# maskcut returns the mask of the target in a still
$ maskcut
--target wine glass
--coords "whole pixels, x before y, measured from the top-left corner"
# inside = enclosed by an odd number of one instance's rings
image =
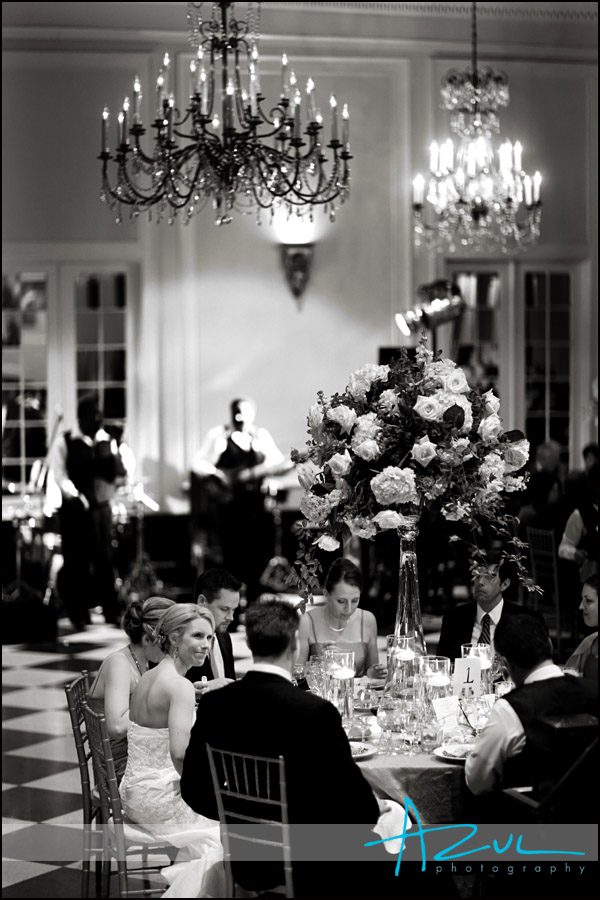
[[[381,733],[377,745],[379,754],[384,755],[389,754],[391,750],[391,731],[393,723],[393,718],[396,707],[396,703],[391,696],[384,696],[380,701],[377,712],[377,723],[381,729]]]
[[[304,664],[294,664],[292,667],[292,684],[297,687],[299,684],[299,682],[305,679],[305,674],[306,668]]]
[[[311,691],[318,696],[322,696],[324,689],[324,676],[323,661],[321,657],[311,656],[306,666],[305,673],[306,680]]]

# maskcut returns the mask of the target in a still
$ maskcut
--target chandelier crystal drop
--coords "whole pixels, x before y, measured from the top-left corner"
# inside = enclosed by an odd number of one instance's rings
[[[459,137],[457,151],[450,137],[441,143],[433,142],[430,147],[429,172],[427,176],[417,175],[413,182],[413,221],[414,241],[416,249],[450,253],[461,251],[516,253],[539,240],[541,213],[540,189],[542,178],[538,171],[531,177],[522,170],[522,146],[520,142],[503,141],[495,152],[491,138],[501,130],[497,110],[509,105],[509,90],[507,76],[490,68],[478,68],[476,2],[472,2],[472,54],[471,69],[466,71],[450,70],[445,76],[441,91],[442,107],[450,111],[451,131]]]
[[[309,77],[303,90],[284,52],[281,63],[281,93],[275,105],[267,104],[261,90],[259,43],[260,3],[248,3],[245,17],[237,20],[234,2],[188,3],[189,40],[195,53],[190,65],[189,99],[181,112],[171,86],[171,60],[166,53],[156,81],[156,110],[153,122],[154,146],[149,154],[143,148],[144,125],[141,114],[142,86],[137,75],[134,80],[132,102],[126,97],[117,118],[117,147],[111,152],[108,143],[109,111],[104,109],[102,120],[102,184],[101,199],[115,211],[117,222],[122,221],[122,207],[130,207],[130,219],[155,207],[158,220],[167,214],[171,224],[180,212],[186,223],[208,204],[214,209],[216,225],[231,223],[233,213],[254,214],[260,224],[261,211],[282,208],[289,214],[313,216],[315,206],[322,206],[333,222],[337,209],[349,195],[350,175],[349,110],[345,103],[339,112],[336,97],[331,94],[329,119],[331,164],[325,154],[323,117],[318,109],[314,82]],[[203,19],[203,6],[211,12]],[[108,175],[112,164],[113,181]]]

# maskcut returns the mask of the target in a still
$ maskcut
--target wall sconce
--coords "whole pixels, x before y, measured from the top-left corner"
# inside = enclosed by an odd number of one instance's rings
[[[419,304],[404,312],[396,314],[395,319],[396,324],[402,333],[408,337],[417,330],[424,328],[432,331],[440,325],[459,318],[465,310],[466,302],[457,285],[450,281],[441,279],[431,283],[422,285],[418,288],[417,295],[422,299]]]
[[[304,244],[280,244],[280,252],[286,280],[294,297],[300,300],[307,286],[310,276],[313,258],[314,244],[308,243]]]

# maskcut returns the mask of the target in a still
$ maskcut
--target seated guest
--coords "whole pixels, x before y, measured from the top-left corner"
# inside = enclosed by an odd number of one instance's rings
[[[598,575],[596,574],[587,579],[582,590],[582,599],[579,608],[581,610],[586,627],[596,629],[593,633],[584,638],[570,658],[567,660],[566,667],[576,669],[582,676],[598,681]]]
[[[562,559],[573,561],[579,566],[579,570],[581,582],[585,582],[591,575],[598,573],[598,464],[592,466],[586,475],[586,485],[581,491],[581,495],[576,507],[568,518],[558,550],[558,556]]]
[[[437,654],[454,659],[461,657],[461,644],[474,643],[494,644],[494,637],[497,626],[503,616],[521,611],[521,607],[504,599],[503,594],[509,589],[511,582],[511,570],[506,561],[502,560],[499,564],[480,566],[472,580],[474,600],[446,612],[443,618]]]
[[[194,601],[210,610],[215,620],[215,638],[210,653],[202,667],[192,666],[185,675],[194,684],[198,690],[209,690],[221,687],[235,679],[235,675],[232,643],[228,628],[233,620],[235,610],[239,607],[241,582],[223,569],[211,568],[198,576],[194,589]]]
[[[157,597],[152,597],[144,601],[132,600],[123,617],[122,627],[129,638],[130,643],[109,656],[102,663],[90,691],[89,705],[94,710],[104,714],[111,743],[118,781],[123,777],[127,760],[127,731],[129,723],[130,697],[141,677],[148,669],[150,663],[158,663],[163,655],[155,640],[155,628],[165,611],[175,604],[173,600]]]
[[[384,678],[387,671],[386,667],[379,664],[379,655],[377,645],[377,623],[373,613],[358,608],[362,587],[362,576],[357,566],[347,559],[339,558],[334,561],[327,574],[324,586],[325,605],[308,609],[301,619],[297,663],[304,664],[312,654],[320,655],[325,647],[332,646],[343,651],[354,651],[356,677],[366,675],[371,678]]]
[[[473,751],[466,761],[465,770],[466,783],[470,790],[477,795],[491,791],[495,788],[513,785],[531,784],[535,773],[539,771],[540,763],[539,743],[535,744],[531,737],[537,734],[536,725],[540,718],[553,715],[586,713],[597,715],[598,685],[589,680],[563,674],[562,670],[552,662],[552,644],[546,627],[540,618],[523,609],[510,615],[504,615],[496,627],[495,640],[496,652],[502,657],[516,688],[495,703]]]
[[[299,617],[292,605],[278,598],[270,598],[250,606],[246,616],[247,640],[255,662],[243,678],[217,692],[209,693],[202,697],[184,761],[181,785],[183,799],[198,812],[213,818],[217,816],[217,804],[209,767],[206,744],[223,750],[285,759],[290,824],[355,823],[372,827],[380,813],[379,803],[351,755],[350,747],[337,710],[329,702],[294,687],[290,679],[297,648]],[[237,861],[234,865],[234,877],[243,888],[264,890],[282,882],[283,876],[278,863],[261,862],[247,863]],[[327,897],[323,871],[312,862],[294,863],[294,883],[297,897]],[[340,891],[339,896],[347,896],[347,864],[333,863],[331,874]],[[378,848],[363,848],[360,843],[356,852],[365,854],[365,871],[375,874],[367,853]],[[388,856],[385,870],[393,879],[394,859]],[[377,838],[367,828],[365,840]],[[272,814],[267,806],[265,818]],[[374,888],[369,896],[377,896]]]
[[[144,674],[132,696],[128,736],[129,746],[127,765],[120,789],[124,812],[134,822],[141,825],[157,838],[181,848],[182,862],[164,870],[163,875],[172,885],[163,897],[224,897],[224,872],[218,823],[194,812],[181,798],[180,777],[195,710],[195,694],[192,684],[183,677],[192,664],[201,665],[210,650],[214,633],[214,620],[209,610],[194,604],[174,604],[162,617],[157,626],[157,641],[164,655],[158,666]]]

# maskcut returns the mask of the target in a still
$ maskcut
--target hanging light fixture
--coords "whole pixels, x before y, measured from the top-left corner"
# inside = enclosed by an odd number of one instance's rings
[[[452,253],[458,250],[517,252],[539,239],[541,214],[540,187],[542,179],[538,171],[531,177],[522,170],[522,145],[517,141],[514,145],[507,139],[495,152],[492,144],[492,134],[499,132],[498,108],[509,106],[508,80],[505,74],[489,68],[478,69],[476,2],[472,2],[472,58],[470,71],[450,70],[444,78],[441,91],[442,107],[450,111],[451,130],[459,137],[456,154],[450,137],[441,144],[433,142],[430,147],[429,176],[417,175],[413,182],[413,207],[414,241],[417,248]]]
[[[255,213],[260,222],[260,210],[283,207],[288,213],[313,215],[314,206],[322,206],[334,222],[336,209],[349,195],[350,172],[349,113],[347,105],[342,106],[340,125],[337,98],[330,96],[330,139],[326,146],[333,156],[328,173],[323,145],[324,123],[317,105],[314,82],[309,78],[303,91],[286,55],[282,54],[280,98],[264,111],[258,48],[261,3],[248,3],[245,19],[236,19],[234,2],[188,3],[189,39],[195,54],[190,66],[189,100],[182,113],[171,90],[171,60],[166,53],[156,84],[156,111],[151,127],[154,132],[154,146],[150,153],[144,152],[142,139],[146,131],[141,116],[142,86],[135,76],[132,103],[126,98],[118,115],[117,146],[112,153],[108,145],[108,109],[104,109],[102,120],[102,200],[116,211],[117,221],[121,221],[123,205],[131,208],[131,218],[155,206],[158,219],[166,213],[171,223],[180,211],[186,222],[208,203],[214,209],[217,226],[231,222],[233,212]],[[114,181],[109,179],[109,163],[114,163]],[[210,10],[208,19],[202,18],[203,6]],[[302,126],[304,106],[306,125]]]

